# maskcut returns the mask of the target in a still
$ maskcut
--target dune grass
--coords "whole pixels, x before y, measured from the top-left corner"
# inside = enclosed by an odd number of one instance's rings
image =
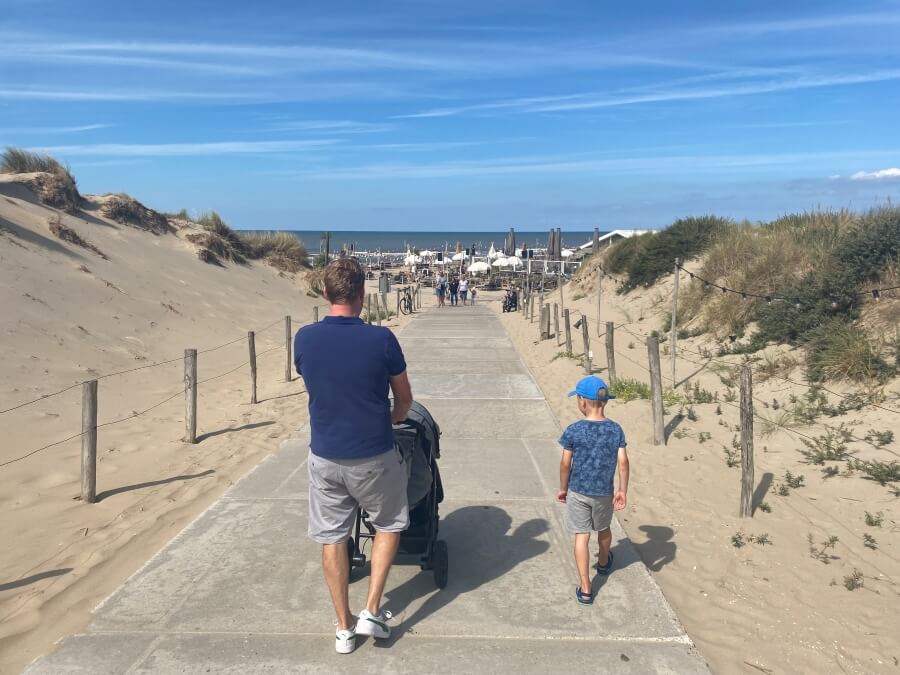
[[[48,155],[8,146],[0,156],[0,173],[13,174],[40,174],[29,181],[29,185],[47,205],[73,213],[79,210],[82,200],[77,188],[77,184],[68,167]]]
[[[46,154],[34,152],[19,148],[7,147],[0,157],[0,173],[8,173],[12,174],[23,173],[50,173],[65,176],[74,183],[75,182],[68,167],[64,165],[54,158]]]

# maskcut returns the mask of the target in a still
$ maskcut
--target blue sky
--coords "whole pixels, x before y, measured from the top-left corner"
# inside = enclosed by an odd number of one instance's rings
[[[900,197],[900,1],[638,2],[499,0],[324,2],[100,2],[61,0],[0,0],[0,143],[47,151],[70,164],[83,192],[127,191],[156,209],[218,210],[234,226],[303,229],[507,229],[658,227],[686,215],[712,213],[754,220],[821,207],[864,208]]]

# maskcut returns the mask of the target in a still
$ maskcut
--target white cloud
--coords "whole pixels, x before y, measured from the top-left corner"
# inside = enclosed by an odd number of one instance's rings
[[[850,179],[856,181],[875,181],[900,179],[900,168],[888,168],[869,172],[859,171],[851,176]]]
[[[36,150],[65,157],[82,156],[117,157],[207,156],[215,155],[287,153],[313,150],[340,142],[331,138],[319,140],[292,141],[222,142],[153,144],[116,144],[70,145],[37,148]]]
[[[112,126],[108,124],[87,124],[85,125],[54,127],[24,127],[0,129],[0,133],[11,134],[57,134],[78,133],[106,128]]]

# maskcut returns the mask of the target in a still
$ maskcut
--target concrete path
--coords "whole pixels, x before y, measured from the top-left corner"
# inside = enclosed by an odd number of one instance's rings
[[[578,606],[573,597],[577,576],[562,521],[563,507],[554,501],[558,472],[558,422],[490,309],[480,306],[426,310],[401,333],[415,395],[430,409],[443,430],[441,469],[447,498],[441,506],[441,535],[450,548],[449,584],[437,592],[431,574],[409,565],[393,568],[384,605],[395,613],[394,636],[386,645],[361,638],[353,656],[333,653],[333,614],[320,568],[320,552],[306,536],[308,440],[303,430],[235,486],[102,604],[88,633],[67,638],[54,653],[35,662],[26,673],[345,673],[707,673],[707,668],[618,524],[614,527],[616,568],[608,578],[595,580],[599,596],[593,607]],[[364,607],[366,570],[357,570],[351,589],[352,607]]]

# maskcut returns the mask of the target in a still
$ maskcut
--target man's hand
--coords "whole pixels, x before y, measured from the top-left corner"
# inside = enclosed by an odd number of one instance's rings
[[[565,504],[567,500],[567,490],[560,490],[558,493],[556,498],[559,503],[561,503]]]
[[[613,501],[614,510],[617,511],[623,510],[626,507],[627,503],[626,495],[624,491],[618,491],[615,495]]]

